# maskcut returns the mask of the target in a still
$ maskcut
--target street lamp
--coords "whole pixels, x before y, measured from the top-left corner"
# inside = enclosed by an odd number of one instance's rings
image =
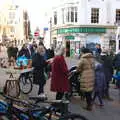
[[[119,41],[120,37],[120,21],[118,21],[116,25],[117,26],[116,37],[116,53],[118,53],[120,48],[119,49],[120,44],[119,46],[120,42],[119,43],[120,39]]]
[[[52,17],[50,17],[50,47],[52,43]]]

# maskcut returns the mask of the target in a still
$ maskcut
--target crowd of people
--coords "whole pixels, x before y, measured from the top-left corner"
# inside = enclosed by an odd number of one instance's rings
[[[8,55],[9,65],[11,65],[11,63],[15,63],[15,61],[18,57],[23,56],[24,56],[28,59],[32,59],[32,67],[34,67],[33,74],[33,83],[39,85],[38,95],[41,97],[45,97],[44,90],[44,86],[46,83],[45,72],[51,72],[51,91],[56,92],[56,100],[59,100],[65,97],[68,99],[66,94],[66,97],[65,94],[69,92],[71,88],[68,78],[70,74],[64,56],[66,52],[65,47],[61,46],[54,51],[54,49],[52,46],[50,49],[46,49],[43,43],[40,42],[38,46],[35,41],[32,44],[28,46],[28,44],[24,44],[20,50],[18,50],[17,46],[12,45],[12,44],[8,46],[6,51]],[[96,97],[98,97],[100,106],[104,106],[103,98],[105,98],[109,100],[111,100],[109,89],[110,81],[112,81],[112,77],[114,73],[114,70],[116,70],[116,74],[119,73],[120,69],[120,52],[116,55],[111,54],[110,52],[106,50],[102,50],[98,47],[95,52],[98,54],[93,54],[93,53],[90,49],[83,47],[81,50],[80,58],[79,58],[77,67],[77,71],[79,75],[80,85],[80,91],[85,95],[86,101],[86,109],[88,110],[92,110],[93,103],[95,102]],[[120,83],[117,81],[113,80],[114,83],[116,83],[116,88],[120,87]]]

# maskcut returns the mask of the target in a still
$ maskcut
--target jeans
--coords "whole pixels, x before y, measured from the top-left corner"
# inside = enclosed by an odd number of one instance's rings
[[[38,95],[42,93],[44,93],[44,86],[46,82],[46,80],[40,80],[39,85]]]

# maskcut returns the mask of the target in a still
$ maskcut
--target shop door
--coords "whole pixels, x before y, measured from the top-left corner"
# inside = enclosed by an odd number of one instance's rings
[[[70,57],[70,41],[66,41],[66,57]]]

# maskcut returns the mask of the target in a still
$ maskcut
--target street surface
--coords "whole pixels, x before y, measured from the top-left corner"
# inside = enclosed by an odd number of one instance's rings
[[[114,99],[113,101],[109,101],[105,100],[104,101],[105,106],[100,108],[99,106],[95,105],[93,107],[93,111],[90,111],[90,112],[83,109],[84,106],[85,108],[85,101],[81,101],[80,97],[76,96],[71,99],[71,102],[69,106],[69,110],[74,113],[77,113],[85,116],[89,119],[87,120],[120,120],[120,103],[118,94],[118,90],[113,88],[115,87],[112,85],[111,84],[110,94],[113,99]],[[47,94],[48,98],[48,99],[52,100],[50,99],[55,99],[55,93],[50,92],[50,80],[47,80],[47,83],[45,87],[45,94]],[[0,67],[0,88],[2,89],[5,83],[5,80],[8,79],[8,75],[5,74],[5,70],[4,72]],[[27,96],[22,94],[21,97],[23,99],[27,99],[29,95],[30,96],[36,96],[37,94],[38,86],[34,85],[32,92],[28,95]],[[66,59],[68,67],[71,68],[71,66],[77,65],[77,62],[79,61],[72,59],[68,59],[68,58]]]

